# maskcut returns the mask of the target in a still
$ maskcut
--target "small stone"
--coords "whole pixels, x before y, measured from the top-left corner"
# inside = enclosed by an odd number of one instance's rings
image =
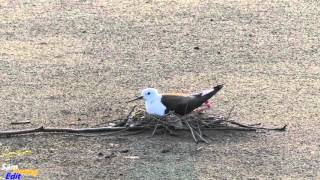
[[[128,149],[124,149],[119,151],[121,153],[128,153],[130,151]]]
[[[160,153],[167,153],[171,151],[168,149],[164,149],[160,151],[162,152]]]
[[[123,158],[128,159],[140,159],[140,157],[138,156],[126,156]]]
[[[109,143],[109,146],[112,148],[117,148],[121,146],[118,144],[113,143]]]
[[[197,46],[193,48],[196,50],[198,50],[201,49]]]
[[[114,157],[114,153],[112,152],[111,152],[107,153],[107,155],[105,157],[105,159],[109,159],[113,157]]]

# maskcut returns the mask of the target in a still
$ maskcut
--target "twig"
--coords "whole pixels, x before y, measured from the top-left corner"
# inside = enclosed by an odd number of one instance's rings
[[[200,128],[199,121],[197,121],[197,127],[200,135],[202,135],[202,132]]]
[[[251,128],[257,128],[257,127],[246,125],[233,121],[231,121],[225,120],[225,121],[238,126],[240,127]]]
[[[160,124],[156,124],[152,133],[151,137],[153,137],[159,125]]]
[[[73,124],[75,126],[88,125],[88,123],[79,123],[79,124],[72,122],[74,123],[71,123],[67,124],[72,126]]]
[[[126,119],[129,119],[131,115],[137,106],[138,105],[134,105],[129,113],[130,114],[128,114]]]
[[[226,122],[228,122],[232,124],[237,125],[240,127],[249,128],[259,130],[257,129],[270,130],[285,131],[287,126],[287,125],[284,126],[280,128],[270,128],[258,127],[250,125],[246,125],[233,121],[227,121],[226,119]]]
[[[255,123],[251,124],[248,124],[248,126],[258,126],[262,124],[260,123]]]
[[[271,131],[269,130],[278,131],[286,131],[287,125],[282,126],[284,127],[276,128],[271,128],[257,127],[255,129],[267,130]]]
[[[19,121],[17,122],[11,122],[12,125],[27,124],[32,123],[29,121]]]
[[[110,127],[92,128],[83,128],[79,129],[67,128],[61,128],[45,127],[41,126],[41,127],[29,129],[19,130],[0,131],[0,136],[7,136],[14,135],[25,134],[41,132],[47,132],[66,133],[90,133],[105,132],[109,132],[122,130],[126,129],[127,130],[140,130],[144,128],[142,127],[129,127],[131,128],[123,127]]]
[[[196,143],[198,143],[198,141],[194,134],[193,130],[188,122],[189,121],[185,121],[185,122],[190,130],[193,138]]]
[[[227,120],[229,120],[230,117],[233,110],[234,110],[235,106],[233,106],[230,110],[226,119]]]
[[[127,116],[127,118],[125,119],[118,119],[111,121],[109,121],[97,124],[91,127],[97,127],[101,125],[107,124],[113,122],[121,120],[122,121],[118,123],[113,127],[120,127],[125,125],[127,121],[130,117],[134,110],[137,106],[136,105],[134,106],[133,107]]]
[[[224,130],[222,131],[226,130],[239,131],[257,131],[257,129],[252,128],[248,128],[234,127],[214,127],[210,128],[205,128],[202,130]]]
[[[197,132],[196,128],[192,127],[189,123],[189,125],[194,131],[199,138],[204,142],[208,144],[208,142],[202,135],[200,128],[199,127],[199,132]]]
[[[206,143],[209,144],[209,142],[204,138],[202,137],[204,136],[200,135],[196,130],[194,131],[201,140]]]
[[[171,124],[163,120],[169,115],[165,116],[160,119],[154,116],[150,116],[151,118],[152,119],[158,122],[159,122],[164,125],[171,126]]]

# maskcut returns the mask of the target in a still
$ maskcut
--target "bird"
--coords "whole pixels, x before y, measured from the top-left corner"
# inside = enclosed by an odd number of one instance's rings
[[[127,103],[143,99],[145,103],[146,111],[148,114],[160,116],[164,116],[168,113],[173,111],[175,113],[181,115],[185,115],[191,112],[197,108],[203,105],[210,107],[208,100],[223,88],[223,84],[215,86],[211,89],[207,90],[197,93],[188,95],[186,94],[168,93],[170,94],[160,94],[157,89],[153,88],[149,88],[143,89],[140,96],[127,102]]]

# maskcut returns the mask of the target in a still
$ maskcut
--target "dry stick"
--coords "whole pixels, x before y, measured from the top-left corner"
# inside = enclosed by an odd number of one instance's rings
[[[127,121],[130,117],[134,110],[137,106],[136,105],[134,106],[133,107],[127,116],[127,118],[125,119],[118,119],[114,120],[101,123],[95,125],[92,127],[95,127],[109,123],[120,120],[122,120],[122,121],[118,123],[113,127],[120,127],[125,125]]]
[[[282,126],[284,127],[276,128],[268,128],[260,127],[256,127],[256,129],[267,130],[281,131],[285,131],[287,126],[287,125]]]
[[[273,130],[284,131],[286,130],[286,126],[288,125],[283,126],[285,127],[277,128],[268,128],[258,127],[254,127],[254,126],[262,124],[260,123],[259,123],[251,125],[246,125],[233,121],[229,121],[229,119],[231,115],[232,111],[233,111],[235,106],[233,106],[230,110],[228,115],[226,119],[223,121],[228,122],[232,124],[237,125],[241,127],[248,128],[253,128],[257,130],[258,129],[269,130]]]
[[[187,114],[187,109],[189,105],[189,103],[186,104],[188,105],[186,105],[184,114]]]
[[[202,121],[201,124],[207,127],[210,127],[210,124],[207,123]]]
[[[11,122],[12,125],[27,124],[32,123],[29,121],[19,121],[17,122]]]
[[[15,135],[32,133],[41,132],[46,132],[73,133],[90,133],[105,132],[109,132],[122,130],[126,129],[127,130],[140,130],[144,128],[142,127],[129,127],[131,128],[123,127],[110,127],[92,128],[84,128],[80,129],[66,128],[61,128],[45,127],[41,126],[41,127],[29,129],[20,130],[0,131],[0,136],[6,136]]]
[[[214,139],[209,136],[205,134],[201,135],[213,141]]]
[[[186,120],[185,122],[190,130],[193,138],[196,143],[198,143],[198,141],[194,134],[193,130],[190,125]]]
[[[242,124],[234,121],[227,121],[226,119],[226,122],[228,122],[232,124],[237,125],[241,127],[254,129],[258,130],[256,129],[270,130],[285,131],[287,126],[287,125],[284,126],[280,128],[270,128],[258,127],[247,125]]]
[[[158,117],[151,116],[151,118],[163,124],[163,127],[168,131],[170,135],[176,135],[167,127],[170,126],[170,123],[168,123],[164,121],[160,120],[163,119],[166,117],[166,116],[160,119],[156,118]]]
[[[78,126],[82,125],[80,126],[87,125],[89,124],[87,123],[78,123],[80,124],[74,123],[70,123],[67,125],[74,126]]]
[[[258,130],[256,129],[272,130],[284,131],[286,127],[286,125],[280,128],[272,128],[256,127],[257,126],[262,124],[260,123],[250,124],[246,125],[241,123],[230,120],[227,119],[230,117],[231,112],[233,108],[232,108],[229,113],[228,118],[224,119],[214,120],[216,121],[211,122],[211,124],[208,124],[204,122],[200,122],[203,124],[207,126],[207,127],[212,124],[216,124],[224,122],[230,123],[236,125],[240,127],[247,128],[252,128]],[[206,120],[214,119],[216,117],[208,117],[210,118],[206,118]]]
[[[201,123],[207,126],[214,124],[220,124],[226,120],[222,119],[214,120],[217,118],[213,117],[208,117],[210,118],[206,118],[203,120],[209,120],[213,119],[212,123],[211,121],[210,124],[207,123],[203,121]]]
[[[255,123],[251,124],[248,124],[248,126],[260,126],[262,124],[260,123]]]
[[[195,134],[204,142],[208,144],[209,142],[201,135],[199,135],[201,134],[197,132],[197,130],[190,125],[191,127],[192,128],[193,128]]]
[[[233,106],[230,110],[226,119],[224,120],[229,120],[230,117],[233,110],[234,110],[235,106]]]
[[[202,134],[202,132],[200,128],[199,121],[197,119],[197,127],[200,134],[201,136]]]
[[[167,116],[163,117],[160,119],[158,118],[154,116],[148,116],[150,117],[154,120],[161,123],[161,124],[170,126],[171,124],[166,122],[162,120],[161,119],[163,119]]]
[[[257,129],[253,128],[248,128],[234,127],[215,127],[217,128],[211,127],[213,128],[205,128],[202,130],[226,130],[241,131],[257,131]]]
[[[200,136],[202,136],[203,138],[203,136],[211,140],[214,140],[212,138],[207,135],[203,133],[202,133],[199,123],[199,121],[197,121],[197,125]]]
[[[127,119],[125,119],[122,121],[116,124],[115,127],[120,127],[125,125],[134,111],[137,106],[138,105],[134,105],[129,113],[126,118]]]
[[[157,129],[159,124],[156,124],[152,133],[152,136],[150,137],[153,137]]]
[[[189,126],[194,130],[194,134],[195,132],[197,136],[204,142],[208,144],[208,141],[204,138],[203,137],[201,134],[201,130],[199,128],[199,132],[197,132],[196,128],[195,128],[189,124]]]
[[[257,127],[251,126],[242,124],[234,121],[225,120],[225,121],[238,126],[240,127],[249,128],[259,128]]]
[[[134,105],[129,113],[130,114],[128,114],[126,119],[129,119],[131,115],[137,106],[138,105]]]
[[[206,143],[209,144],[209,143],[204,137],[203,139],[203,135],[202,137],[195,129],[194,133],[195,132],[197,136],[198,134],[198,138],[199,136],[201,140]]]

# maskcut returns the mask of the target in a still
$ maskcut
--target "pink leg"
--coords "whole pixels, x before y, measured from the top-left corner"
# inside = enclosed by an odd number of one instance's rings
[[[198,108],[194,111],[198,112],[202,112],[206,110],[211,109],[212,105],[213,104],[208,101],[207,101],[203,103],[201,107]]]

